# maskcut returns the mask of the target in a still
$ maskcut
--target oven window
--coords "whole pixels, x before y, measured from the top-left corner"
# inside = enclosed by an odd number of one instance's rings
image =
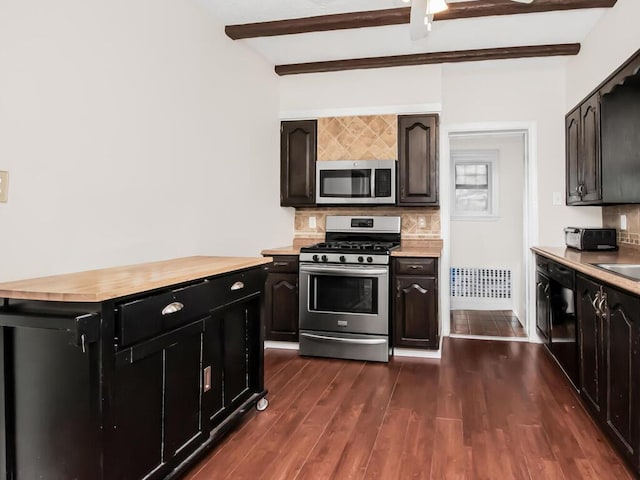
[[[372,197],[371,186],[371,169],[351,169],[347,170],[320,170],[320,197],[351,198]]]
[[[374,277],[352,277],[314,275],[310,276],[309,300],[309,311],[367,314],[378,314],[378,279]]]

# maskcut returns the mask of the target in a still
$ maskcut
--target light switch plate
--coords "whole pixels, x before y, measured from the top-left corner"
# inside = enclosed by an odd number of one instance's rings
[[[8,201],[8,187],[9,175],[7,171],[0,171],[0,202],[4,202],[3,203]]]
[[[624,215],[620,215],[620,229],[623,230],[627,230],[627,219],[626,215],[622,214]]]
[[[552,200],[553,205],[554,205],[558,206],[563,204],[563,199],[562,192],[553,192],[553,202]]]

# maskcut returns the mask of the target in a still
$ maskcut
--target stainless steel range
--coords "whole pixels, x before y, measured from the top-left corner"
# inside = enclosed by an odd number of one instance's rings
[[[299,319],[300,323],[300,354],[304,355],[388,362],[389,356],[389,260],[391,251],[399,247],[401,219],[396,216],[328,216],[326,222],[326,233],[325,242],[302,248],[300,255]]]

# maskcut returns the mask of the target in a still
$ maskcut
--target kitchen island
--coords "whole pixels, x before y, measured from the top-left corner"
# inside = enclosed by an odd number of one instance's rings
[[[271,258],[188,257],[179,259],[19,281],[0,284],[0,412],[0,478],[23,479],[155,479],[176,477],[202,453],[215,444],[251,407],[266,408],[263,374],[263,344],[261,324],[261,308],[266,266]]]

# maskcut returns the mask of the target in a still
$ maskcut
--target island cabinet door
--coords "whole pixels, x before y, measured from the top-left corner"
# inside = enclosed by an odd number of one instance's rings
[[[90,336],[76,330],[80,318],[64,317],[59,313],[53,315],[16,314],[0,309],[0,478],[16,480],[39,479],[101,478],[99,447],[100,430],[99,419],[99,385],[98,344],[92,342]],[[96,333],[100,318],[95,316]],[[75,342],[84,338],[82,346]]]
[[[123,479],[162,478],[203,441],[200,401],[202,388],[201,361],[202,337],[204,330],[204,319],[120,351],[116,355],[116,366],[111,403],[112,435],[111,439],[112,453],[107,464],[107,478]]]

